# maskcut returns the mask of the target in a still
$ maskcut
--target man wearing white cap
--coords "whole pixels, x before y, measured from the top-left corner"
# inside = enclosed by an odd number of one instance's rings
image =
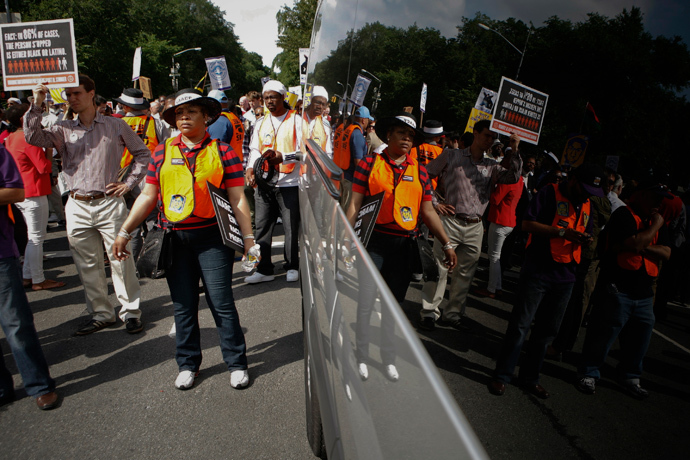
[[[299,216],[299,201],[298,190],[299,168],[295,168],[299,161],[295,155],[299,148],[302,129],[301,118],[297,112],[286,107],[284,101],[287,91],[283,83],[270,79],[263,87],[263,100],[269,112],[256,121],[250,145],[250,158],[246,172],[247,182],[249,186],[259,185],[255,191],[255,211],[256,241],[261,247],[261,260],[254,274],[245,278],[245,282],[252,284],[274,280],[274,266],[271,260],[271,243],[273,230],[278,216],[282,219],[285,235],[284,255],[286,260],[287,282],[294,282],[298,280],[299,254],[298,244]],[[261,177],[256,177],[254,167],[259,159],[263,159]]]
[[[324,120],[323,114],[328,105],[328,94],[326,90],[323,86],[315,86],[313,90],[311,101],[304,111],[303,132],[303,139],[313,139],[316,143],[320,145],[323,151],[332,158],[333,152],[331,141],[331,128],[329,123]]]

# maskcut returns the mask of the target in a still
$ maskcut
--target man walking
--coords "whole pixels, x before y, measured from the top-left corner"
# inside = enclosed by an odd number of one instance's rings
[[[128,212],[122,195],[132,190],[144,177],[151,154],[140,137],[123,120],[98,114],[94,105],[95,83],[87,76],[79,75],[79,87],[66,88],[65,92],[70,106],[77,117],[73,120],[64,120],[45,130],[41,125],[41,105],[48,91],[46,86],[39,84],[33,90],[34,102],[24,118],[24,131],[27,142],[42,148],[55,148],[62,157],[65,178],[70,192],[70,198],[66,206],[67,233],[76,266],[84,288],[87,308],[92,315],[91,320],[77,330],[76,335],[86,335],[116,324],[115,310],[108,299],[108,287],[103,260],[103,243],[110,250],[118,233],[131,241],[131,234],[120,231]],[[129,333],[138,333],[144,329],[140,318],[140,289],[133,260],[118,261],[108,252],[115,292],[122,307],[119,315]],[[124,182],[116,182],[125,146],[133,156],[130,172]]]

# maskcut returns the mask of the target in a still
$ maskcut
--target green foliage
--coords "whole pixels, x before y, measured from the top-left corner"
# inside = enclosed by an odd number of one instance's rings
[[[292,8],[284,5],[276,15],[279,34],[277,44],[283,51],[275,57],[273,64],[281,70],[277,78],[287,86],[294,86],[299,84],[299,48],[310,48],[311,33],[317,6],[319,0],[296,0]]]
[[[172,55],[187,48],[202,47],[202,52],[191,51],[177,57],[176,62],[180,63],[179,88],[193,86],[204,76],[206,69],[204,58],[225,55],[233,87],[228,96],[236,98],[260,86],[260,78],[269,72],[255,53],[248,53],[239,43],[231,24],[224,20],[222,11],[208,0],[149,0],[144,2],[131,0],[36,0],[18,2],[14,10],[22,13],[24,22],[72,17],[74,22],[79,70],[95,79],[99,93],[107,97],[118,96],[123,88],[131,85],[132,59],[136,48],[142,46],[142,75],[151,78],[154,94],[165,94],[173,92],[169,75]]]

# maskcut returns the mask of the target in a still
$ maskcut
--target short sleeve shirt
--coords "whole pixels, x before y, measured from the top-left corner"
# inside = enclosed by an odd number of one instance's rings
[[[14,225],[9,216],[9,205],[0,205],[0,258],[19,257],[19,252],[14,239]],[[0,188],[13,188],[24,189],[24,184],[20,172],[13,158],[4,146],[0,145]]]

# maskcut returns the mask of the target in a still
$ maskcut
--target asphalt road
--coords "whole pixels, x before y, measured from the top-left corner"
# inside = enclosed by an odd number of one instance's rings
[[[305,435],[300,293],[297,283],[287,283],[282,269],[274,282],[258,285],[246,285],[238,263],[235,267],[234,292],[248,347],[250,386],[243,390],[232,390],[220,352],[211,314],[203,301],[200,316],[204,357],[201,374],[191,391],[175,390],[174,340],[167,336],[173,323],[172,308],[165,280],[142,280],[144,333],[128,336],[122,324],[86,337],[73,337],[73,332],[86,317],[82,289],[68,250],[64,231],[51,231],[45,244],[47,276],[68,282],[66,289],[49,292],[27,291],[41,341],[62,400],[59,408],[45,413],[36,409],[34,402],[18,389],[19,401],[0,409],[0,451],[6,459],[162,459],[208,458],[213,459],[312,459]],[[491,396],[486,387],[507,322],[511,295],[502,300],[471,299],[467,312],[475,324],[469,334],[442,327],[419,335],[490,457],[496,459],[608,459],[689,458],[690,444],[687,435],[690,404],[690,310],[674,305],[668,319],[654,328],[673,342],[654,334],[645,365],[643,383],[652,395],[642,402],[623,394],[613,379],[618,350],[612,351],[595,396],[581,395],[573,386],[578,353],[565,356],[564,362],[546,362],[541,383],[553,394],[549,400],[539,400],[510,385],[503,397]],[[411,320],[416,322],[421,300],[419,283],[412,283],[403,309]],[[0,345],[18,388],[21,383],[4,337],[0,334]],[[515,290],[516,272],[506,275],[505,290]],[[275,248],[274,262],[282,261],[282,249]],[[486,272],[479,271],[478,279],[486,279]]]

